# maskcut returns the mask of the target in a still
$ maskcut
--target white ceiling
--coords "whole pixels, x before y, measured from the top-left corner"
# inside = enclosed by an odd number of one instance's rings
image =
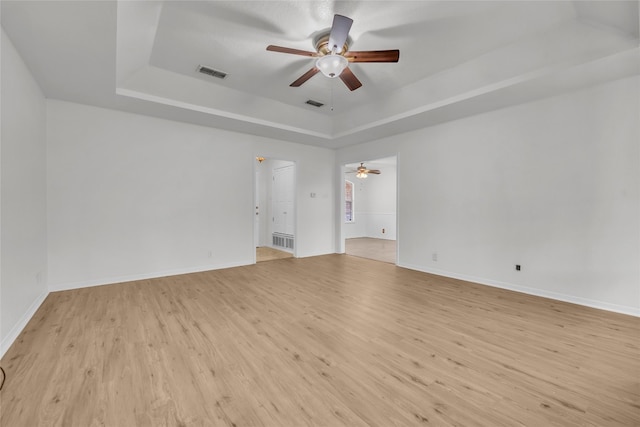
[[[19,51],[47,97],[134,112],[330,148],[341,147],[580,88],[595,83],[640,73],[638,1],[295,1],[10,1],[1,1],[2,26]],[[400,49],[399,63],[358,63],[350,66],[364,86],[351,93],[339,79],[329,79],[319,74],[297,89],[288,85],[313,66],[313,58],[265,51],[270,44],[312,51],[313,35],[330,27],[335,12],[354,19],[350,34],[353,50]],[[195,69],[201,64],[229,73],[223,81],[199,74]],[[326,104],[319,109],[304,104],[309,98]]]

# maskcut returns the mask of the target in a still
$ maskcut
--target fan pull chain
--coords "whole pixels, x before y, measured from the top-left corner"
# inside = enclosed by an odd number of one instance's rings
[[[330,111],[334,112],[334,80],[336,79],[331,79],[330,82]]]

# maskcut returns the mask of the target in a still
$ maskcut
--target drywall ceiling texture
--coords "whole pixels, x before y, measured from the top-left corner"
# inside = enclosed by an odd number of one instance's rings
[[[635,73],[638,66],[638,1],[397,1],[384,3],[368,1],[329,2],[319,1],[180,1],[30,2],[2,1],[2,23],[48,98],[107,107],[328,148],[338,148],[572,90]],[[335,12],[354,19],[350,35],[354,50],[400,49],[400,62],[391,64],[359,63],[351,66],[364,85],[352,93],[338,80],[317,75],[298,89],[288,85],[313,66],[313,58],[265,51],[269,44],[311,51],[313,36],[330,27]],[[225,80],[212,79],[195,71],[200,63],[229,73]],[[304,103],[311,98],[326,104],[319,110]]]

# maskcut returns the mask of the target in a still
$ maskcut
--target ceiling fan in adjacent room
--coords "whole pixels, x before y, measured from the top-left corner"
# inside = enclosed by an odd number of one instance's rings
[[[356,177],[359,178],[367,178],[368,174],[381,174],[381,171],[376,169],[367,169],[362,162],[360,165],[357,169],[347,172],[348,173],[356,173]]]
[[[317,58],[315,66],[289,85],[293,87],[299,87],[316,74],[320,72],[327,77],[332,78],[339,77],[351,91],[360,88],[362,84],[349,68],[349,63],[376,62],[380,63],[391,62],[399,62],[399,50],[353,51],[349,51],[349,33],[353,20],[347,17],[336,14],[330,31],[319,34],[314,40],[315,52],[308,51],[272,45],[267,46],[267,51],[286,53]]]

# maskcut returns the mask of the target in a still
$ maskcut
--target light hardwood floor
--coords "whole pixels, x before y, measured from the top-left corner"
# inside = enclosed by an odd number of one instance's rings
[[[345,239],[345,254],[376,260],[396,264],[396,241],[376,238],[368,238],[355,238]]]
[[[284,251],[269,247],[256,247],[256,262],[261,262],[270,261],[278,259],[289,258],[293,257],[292,253]]]
[[[1,426],[373,426],[634,426],[640,424],[640,319],[402,269],[390,264],[344,255],[330,255],[299,259],[284,259],[245,267],[51,293],[2,360],[8,378],[0,394]]]

